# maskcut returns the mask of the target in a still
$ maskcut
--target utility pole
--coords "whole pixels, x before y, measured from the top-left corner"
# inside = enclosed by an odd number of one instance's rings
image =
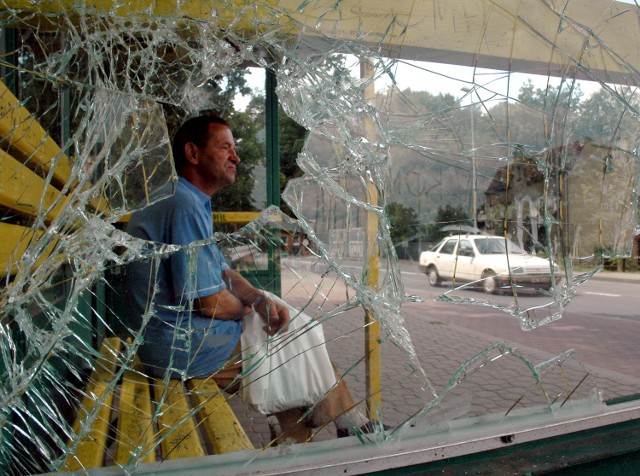
[[[472,211],[473,227],[477,230],[477,211],[478,207],[477,192],[477,173],[475,153],[474,124],[473,103],[473,99],[471,95],[473,89],[466,87],[464,87],[460,90],[469,94],[470,125],[471,129],[471,146],[470,153],[472,169]]]

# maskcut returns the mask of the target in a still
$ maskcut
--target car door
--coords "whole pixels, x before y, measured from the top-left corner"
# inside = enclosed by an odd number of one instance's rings
[[[457,239],[448,239],[438,251],[435,256],[435,265],[441,277],[447,279],[451,279],[453,275],[455,263],[455,251],[457,243]]]
[[[475,256],[475,254],[470,240],[465,239],[461,239],[458,244],[456,253],[457,253],[456,269],[455,270],[456,280],[465,281],[469,281],[474,279],[473,267],[474,267],[473,263]]]

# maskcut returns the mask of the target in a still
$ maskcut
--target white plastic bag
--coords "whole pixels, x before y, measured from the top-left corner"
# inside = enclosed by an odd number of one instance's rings
[[[310,406],[322,399],[327,392],[336,382],[335,374],[325,346],[325,339],[321,324],[316,322],[309,316],[293,308],[271,293],[270,298],[289,308],[291,319],[288,332],[269,337],[263,330],[264,323],[258,313],[253,312],[244,317],[244,328],[241,338],[243,357],[243,375],[241,389],[241,396],[245,402],[261,413],[268,415],[293,408]]]

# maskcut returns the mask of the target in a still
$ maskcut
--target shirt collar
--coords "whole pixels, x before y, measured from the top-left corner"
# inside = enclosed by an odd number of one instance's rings
[[[195,196],[200,199],[203,203],[208,202],[210,203],[211,197],[200,190],[194,185],[182,176],[178,176],[178,180],[181,185],[185,187]]]

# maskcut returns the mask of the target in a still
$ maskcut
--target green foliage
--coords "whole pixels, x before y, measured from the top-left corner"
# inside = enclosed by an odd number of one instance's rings
[[[187,119],[192,116],[203,114],[216,115],[229,120],[231,115],[235,113],[234,108],[234,100],[239,93],[244,96],[252,93],[249,87],[248,89],[246,78],[247,70],[243,69],[240,69],[229,72],[224,76],[218,76],[210,80],[205,84],[201,86],[202,91],[207,93],[209,101],[209,108],[198,111],[187,111],[181,105],[173,104],[163,104],[165,116],[170,137],[172,137],[180,125]]]
[[[204,86],[210,90],[215,108],[199,112],[201,113],[221,116],[229,121],[237,143],[237,151],[241,161],[239,165],[235,183],[219,192],[212,199],[212,207],[218,211],[256,210],[252,197],[256,181],[253,172],[256,165],[265,163],[265,98],[263,94],[253,94],[247,86],[246,71],[241,69],[232,72],[223,77],[217,77]],[[280,166],[280,191],[284,190],[287,181],[302,174],[296,162],[297,157],[304,144],[307,131],[284,113],[281,107],[279,111],[280,123],[280,146],[279,150]],[[186,113],[182,109],[169,105],[165,105],[165,112],[171,136],[186,118]],[[238,94],[246,95],[252,93],[250,101],[244,111],[234,110],[234,100]],[[291,213],[288,207],[283,203],[284,213]]]
[[[395,245],[413,237],[417,234],[418,222],[418,218],[417,214],[413,208],[405,206],[399,203],[395,202],[388,205],[385,210],[389,220],[391,240]]]
[[[255,166],[265,161],[265,99],[263,94],[254,94],[244,111],[233,111],[228,118],[237,141],[237,151],[241,159],[235,183],[215,195],[212,202],[215,209],[222,211],[245,210],[256,210],[251,200],[256,179],[252,173]],[[304,145],[307,133],[306,129],[285,114],[283,110],[279,107],[279,138],[280,192],[284,190],[288,180],[301,176],[302,172],[299,168],[296,161],[298,155]],[[241,92],[244,79],[235,75],[227,84]],[[285,204],[280,205],[285,213],[291,214],[290,208]],[[226,97],[233,98],[228,93]]]
[[[280,159],[280,170],[287,180],[293,178],[301,176],[302,172],[297,163],[297,158],[304,145],[307,135],[307,130],[285,114],[281,107],[279,108],[280,126],[280,147],[279,151]],[[285,183],[281,183],[281,189],[284,188]]]
[[[424,112],[436,113],[449,110],[450,111],[457,109],[459,106],[459,102],[452,94],[442,94],[442,93],[435,95],[425,91],[413,91],[409,88],[402,91],[402,102],[411,105],[412,108],[416,108]]]
[[[567,131],[575,129],[575,125],[580,119],[577,107],[583,95],[579,86],[572,87],[571,83],[564,82],[557,86],[550,85],[546,88],[535,88],[530,80],[520,88],[516,103],[499,102],[488,111],[489,117],[495,128],[495,133],[500,141],[508,138],[511,143],[516,142],[527,145],[539,150],[552,146],[561,145]],[[476,143],[481,144],[490,143],[490,137],[485,137],[481,129],[476,129]]]
[[[534,88],[532,81],[528,80],[519,90],[518,101],[522,104],[536,110],[541,111],[550,116],[557,115],[559,110],[567,110],[573,107],[579,103],[583,95],[579,85],[573,87],[568,83],[563,83],[558,86],[548,85],[546,89]]]
[[[450,205],[446,205],[446,206],[438,208],[434,222],[422,227],[422,233],[423,241],[434,244],[446,236],[449,232],[442,231],[442,227],[456,225],[469,225],[469,216],[462,206],[454,207]]]
[[[637,106],[637,100],[633,101],[634,91],[629,88],[620,89],[619,96],[614,96],[607,90],[601,89],[579,105],[579,112],[581,118],[579,132],[582,137],[587,137],[597,143],[605,144],[613,142],[620,137],[629,137],[636,134],[637,128],[637,119],[634,119],[629,111],[628,105]]]
[[[304,145],[308,131],[284,113],[281,107],[279,109],[280,128],[279,126],[280,136],[279,158],[280,160],[280,192],[282,192],[286,186],[288,181],[301,176],[302,172],[297,163],[297,158]],[[287,214],[293,217],[293,213],[288,205],[283,202],[280,208]]]
[[[427,157],[402,149],[394,150],[396,181],[394,189],[398,195],[388,209],[393,217],[392,239],[397,242],[417,234],[425,241],[435,241],[441,236],[440,227],[452,223],[466,223],[467,215],[459,204],[467,193],[457,175],[455,159],[471,146],[469,108],[461,105],[461,99],[449,94],[435,94],[407,89],[400,94],[379,95],[379,100],[384,100],[392,112],[397,112],[401,122],[405,116],[427,118],[423,125],[411,124],[420,136],[418,140],[431,150]],[[570,130],[599,142],[610,141],[627,128],[621,118],[624,113],[624,91],[617,97],[604,90],[581,102],[582,93],[579,87],[572,88],[567,82],[545,88],[536,88],[531,81],[521,87],[517,103],[500,103],[487,110],[478,105],[473,106],[475,146],[484,149],[484,156],[501,157],[507,153],[499,149],[508,136],[511,145],[519,141],[533,151],[545,149],[553,139],[547,136],[551,130]],[[233,100],[237,94],[249,93],[243,71],[239,70],[224,78],[215,78],[209,86],[216,95],[214,112],[225,115],[232,123],[242,161],[236,183],[216,196],[214,206],[220,210],[254,210],[251,199],[256,180],[251,173],[256,165],[264,161],[264,96],[254,93],[245,111],[233,111]],[[284,190],[288,180],[302,175],[296,160],[304,145],[308,132],[280,109],[280,143],[279,148],[280,170],[280,191]],[[415,203],[407,202],[406,176],[416,169],[427,178],[422,185],[433,207],[439,206],[435,224],[429,225],[414,223],[411,232],[407,231],[405,212]],[[348,72],[344,67],[344,58],[337,56],[328,59],[325,65],[337,82]],[[493,169],[480,161],[478,171],[480,193],[493,175]],[[169,122],[183,122],[179,111],[167,118]],[[283,212],[290,214],[288,206],[282,203]]]

